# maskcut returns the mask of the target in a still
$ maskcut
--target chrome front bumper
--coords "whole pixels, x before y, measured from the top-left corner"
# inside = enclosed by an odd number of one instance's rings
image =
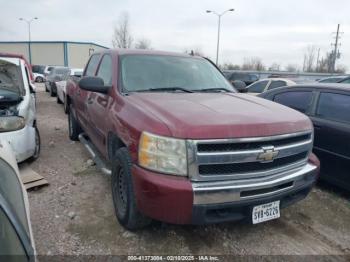
[[[316,180],[317,174],[317,166],[308,163],[301,167],[276,174],[276,175],[264,177],[260,177],[255,179],[218,181],[198,182],[193,182],[192,185],[194,196],[193,203],[194,205],[215,204],[230,203],[276,195],[283,192],[292,191],[306,184]]]

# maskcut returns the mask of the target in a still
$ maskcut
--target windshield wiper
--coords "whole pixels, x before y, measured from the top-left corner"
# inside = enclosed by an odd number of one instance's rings
[[[138,92],[149,92],[166,91],[181,91],[189,93],[193,93],[193,91],[180,87],[162,87],[158,88],[151,88],[143,90],[135,90]]]
[[[201,92],[205,92],[216,91],[220,91],[231,92],[233,91],[225,88],[208,88],[204,89],[200,89],[195,91]]]

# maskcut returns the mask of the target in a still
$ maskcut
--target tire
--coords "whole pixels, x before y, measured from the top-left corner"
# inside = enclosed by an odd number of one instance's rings
[[[68,114],[69,111],[69,107],[67,101],[67,97],[68,96],[64,95],[64,99],[63,103],[64,111],[65,114]]]
[[[51,97],[55,97],[56,94],[53,92],[53,89],[51,85],[50,90],[50,95]]]
[[[152,220],[139,212],[136,203],[135,195],[134,191],[131,171],[132,161],[127,148],[123,147],[116,151],[114,162],[113,160],[112,165],[112,176],[111,181],[113,202],[117,219],[122,226],[131,231],[139,229],[144,227],[150,224]]]
[[[49,91],[46,84],[45,85],[45,92],[49,92]]]
[[[41,83],[43,82],[43,78],[39,76],[36,78],[36,82]]]
[[[57,94],[57,99],[56,100],[57,104],[63,104],[61,100],[60,100],[58,95]]]
[[[79,124],[76,119],[75,119],[73,114],[72,111],[73,108],[71,104],[70,109],[68,115],[69,134],[69,138],[73,141],[77,141],[79,140],[79,136],[82,132],[82,130]]]
[[[35,149],[34,153],[29,159],[30,162],[32,162],[38,159],[40,155],[41,146],[41,142],[40,135],[38,128],[35,126]]]

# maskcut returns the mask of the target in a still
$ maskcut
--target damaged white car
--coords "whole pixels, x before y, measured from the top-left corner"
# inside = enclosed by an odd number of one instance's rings
[[[36,115],[36,104],[35,87],[31,81],[33,79],[31,69],[28,63],[21,55],[5,54],[0,54],[0,141],[7,141],[11,146],[15,154],[17,162],[22,162],[28,159],[33,160],[39,158],[40,148],[40,136],[37,128]]]

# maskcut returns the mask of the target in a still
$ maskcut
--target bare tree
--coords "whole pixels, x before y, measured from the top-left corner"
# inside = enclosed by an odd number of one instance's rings
[[[261,71],[266,70],[266,68],[262,62],[262,60],[258,57],[253,57],[251,58],[245,58],[242,66],[242,70],[252,70]]]
[[[226,63],[223,65],[223,69],[226,70],[240,70],[241,66],[240,68],[240,65],[230,63]]]
[[[121,14],[118,22],[115,26],[113,35],[112,44],[114,48],[130,48],[132,45],[133,39],[130,32],[129,23],[129,17],[128,13],[125,13]]]
[[[278,63],[273,63],[269,68],[268,70],[271,71],[280,71],[281,67],[282,66]]]
[[[288,64],[285,68],[286,71],[291,72],[297,72],[298,70],[297,65],[292,64]]]
[[[316,50],[317,48],[313,45],[309,45],[307,48],[305,53],[304,56],[303,71],[307,72],[311,72],[315,71],[314,64],[315,64],[316,52],[317,54]]]
[[[135,48],[138,49],[153,49],[151,48],[151,44],[150,40],[149,40],[145,38],[141,38],[140,40],[139,38],[135,44]]]

